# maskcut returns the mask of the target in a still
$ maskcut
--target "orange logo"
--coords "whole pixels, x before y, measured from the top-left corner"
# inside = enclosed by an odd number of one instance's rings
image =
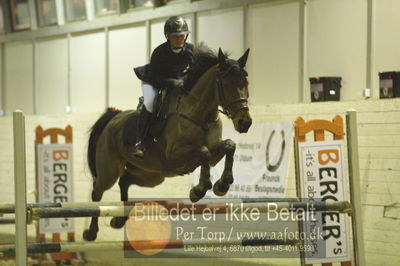
[[[53,156],[52,156],[54,161],[64,160],[68,160],[69,156],[69,151],[67,150],[54,150],[53,152]]]
[[[328,149],[326,150],[322,150],[318,151],[318,161],[321,165],[325,165],[330,162],[337,163],[338,163],[339,159],[339,151],[337,150],[332,149]]]
[[[156,202],[150,201],[146,201],[135,205],[131,210],[125,226],[125,232],[131,247],[141,254],[149,256],[154,255],[164,250],[169,243],[172,229],[172,225],[168,213],[168,209]]]

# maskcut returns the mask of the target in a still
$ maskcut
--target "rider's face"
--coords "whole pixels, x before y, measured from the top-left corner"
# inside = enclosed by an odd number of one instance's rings
[[[184,44],[185,40],[185,35],[181,34],[183,35],[168,35],[168,39],[170,43],[172,48],[182,48]]]

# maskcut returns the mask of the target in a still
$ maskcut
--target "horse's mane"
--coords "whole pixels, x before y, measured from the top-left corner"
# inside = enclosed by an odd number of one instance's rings
[[[200,45],[194,46],[193,51],[193,55],[194,61],[191,67],[189,68],[186,81],[185,82],[185,88],[190,90],[196,83],[201,76],[211,67],[218,64],[218,58],[217,53],[210,49],[209,47],[202,43],[198,44]]]

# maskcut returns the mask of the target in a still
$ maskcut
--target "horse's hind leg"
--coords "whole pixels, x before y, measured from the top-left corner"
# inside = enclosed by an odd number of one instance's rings
[[[220,196],[224,196],[228,191],[230,186],[233,182],[234,181],[232,171],[233,164],[234,158],[234,154],[236,149],[236,145],[232,140],[228,139],[223,141],[222,141],[217,149],[225,154],[225,163],[224,170],[220,179],[216,181],[213,187],[213,191],[215,195]]]
[[[87,241],[93,241],[96,239],[98,231],[99,231],[98,222],[98,217],[92,217],[89,229],[86,229],[83,233],[83,239]],[[92,198],[92,202],[96,202],[100,201],[104,192],[104,190],[100,188],[100,187],[96,181],[95,181],[93,185]]]
[[[99,156],[96,161],[98,177],[95,180],[92,193],[92,201],[100,201],[104,192],[112,187],[118,179],[124,170],[124,163],[112,156],[108,153],[104,152],[101,154],[107,154],[107,156]],[[96,239],[99,230],[98,223],[98,217],[92,217],[89,229],[84,231],[83,238],[88,241],[92,241]]]
[[[201,171],[200,175],[199,184],[193,187],[190,191],[190,199],[192,202],[196,202],[202,198],[203,198],[207,191],[208,190],[212,188],[212,184],[210,180],[210,161],[211,155],[207,147],[203,146],[199,151],[200,160],[201,164]]]
[[[121,176],[118,183],[120,188],[121,200],[122,202],[128,201],[128,190],[131,184],[133,184],[134,178],[129,172],[125,170],[124,174]],[[123,227],[128,217],[113,217],[110,222],[111,227],[118,229]]]

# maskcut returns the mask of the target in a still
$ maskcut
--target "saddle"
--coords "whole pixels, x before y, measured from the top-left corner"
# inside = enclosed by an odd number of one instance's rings
[[[160,136],[162,132],[166,125],[168,119],[169,101],[169,94],[167,90],[159,90],[158,94],[154,102],[154,108],[153,115],[150,122],[149,130],[146,137],[145,142],[153,142],[156,138]],[[143,96],[139,97],[139,102],[136,111],[129,115],[124,125],[123,132],[123,144],[126,146],[130,146],[136,144],[137,134],[139,116],[141,109],[143,106]]]
[[[169,95],[168,90],[159,90],[158,94],[156,97],[154,104],[154,109],[153,116],[150,123],[150,129],[149,127],[148,137],[155,138],[156,138],[161,135],[162,132],[166,125],[168,119],[169,103],[169,99],[170,99]],[[139,107],[140,109],[143,105],[143,100],[142,103]],[[139,105],[141,103],[140,99],[139,101]]]

